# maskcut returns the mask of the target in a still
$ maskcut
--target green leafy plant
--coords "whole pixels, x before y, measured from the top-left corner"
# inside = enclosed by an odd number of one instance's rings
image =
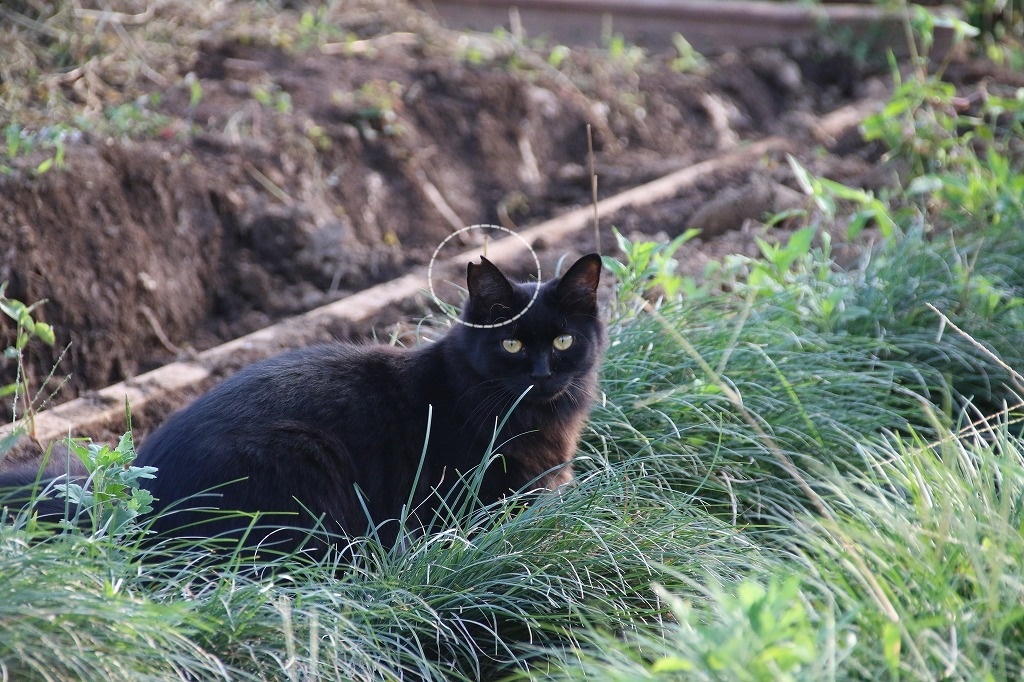
[[[562,45],[556,45],[550,49],[547,61],[553,68],[557,69],[562,65],[565,60],[571,56],[572,50],[568,46]]]
[[[44,300],[28,306],[18,300],[9,298],[4,294],[8,283],[4,282],[0,284],[0,310],[9,318],[14,321],[16,326],[13,343],[4,350],[5,358],[16,362],[16,380],[8,385],[0,385],[0,397],[13,396],[12,421],[21,422],[15,429],[13,434],[0,443],[0,461],[18,436],[26,432],[34,438],[35,432],[34,420],[37,407],[41,399],[41,390],[32,396],[29,374],[26,370],[25,361],[26,352],[30,342],[34,339],[52,347],[55,342],[55,334],[53,328],[47,323],[34,319],[32,313]]]
[[[333,23],[330,19],[329,6],[322,6],[315,9],[304,10],[294,30],[294,41],[288,41],[288,46],[298,52],[306,51],[317,47],[325,43],[345,36],[345,31]]]
[[[643,48],[628,41],[621,34],[606,32],[602,40],[607,52],[609,59],[624,66],[629,69],[634,69],[645,59],[646,54]]]
[[[275,84],[265,85],[256,85],[252,87],[251,92],[252,96],[261,106],[272,109],[278,113],[286,114],[291,112],[292,106],[290,93],[282,89]]]
[[[1009,158],[990,146],[984,156],[975,163],[967,164],[958,172],[948,172],[920,175],[910,182],[906,191],[908,197],[924,196],[930,204],[930,208],[941,216],[947,224],[960,224],[967,218],[972,221],[980,219],[994,225],[1018,222],[1024,215],[1024,207],[1021,200],[1024,195],[1024,173],[1013,167]]]
[[[961,4],[966,20],[981,32],[981,46],[986,57],[999,65],[1019,71],[1024,67],[1024,13],[1019,3],[1012,0],[964,0]]]
[[[36,150],[52,150],[52,156],[48,156],[29,171],[35,176],[43,175],[55,167],[61,170],[64,166],[66,150],[65,142],[67,138],[74,136],[78,132],[73,126],[66,124],[57,124],[36,132],[27,130],[17,123],[9,123],[3,130],[7,161],[12,162],[19,156],[25,156]],[[13,166],[9,163],[0,163],[0,172],[7,174],[13,173]]]
[[[156,467],[140,467],[132,465],[136,457],[127,403],[128,428],[114,448],[82,439],[69,438],[65,443],[72,454],[78,457],[87,470],[87,479],[83,482],[58,483],[54,486],[60,497],[67,500],[71,517],[62,522],[66,528],[78,528],[81,514],[86,514],[91,522],[93,535],[116,537],[140,531],[139,518],[152,510],[153,497],[148,491],[139,487],[139,480],[155,478]]]
[[[914,174],[922,174],[938,168],[946,167],[963,153],[963,140],[958,133],[957,116],[952,100],[956,93],[954,85],[933,76],[903,79],[894,67],[895,88],[890,100],[881,111],[865,119],[862,125],[863,136],[868,141],[882,140],[892,153],[909,161]]]
[[[852,188],[835,181],[811,175],[794,157],[788,156],[789,164],[801,189],[808,194],[827,220],[835,220],[841,201],[853,205],[856,209],[848,221],[847,232],[850,237],[855,237],[870,223],[876,225],[885,237],[892,237],[896,228],[896,224],[886,203],[867,190]]]
[[[979,115],[968,116],[958,113],[955,86],[928,76],[924,81],[912,79],[899,85],[883,111],[865,120],[862,126],[866,140],[884,142],[891,158],[910,167],[905,191],[889,203],[910,207],[927,230],[952,229],[956,231],[973,231],[978,224],[1015,224],[1023,218],[1024,179],[1017,142],[1024,131],[1024,93],[1012,98],[992,96],[981,103]],[[809,187],[819,206],[827,213],[833,206],[819,198],[829,194],[861,205],[850,226],[854,233],[871,217],[882,227],[892,223],[884,217],[894,215],[900,209],[885,211],[879,199],[858,190],[841,190],[829,181],[809,179],[794,167],[798,177]]]
[[[800,593],[803,585],[795,575],[784,580],[773,577],[767,584],[746,580],[727,590],[720,587],[713,590],[711,598],[718,617],[710,626],[700,622],[704,615],[687,602],[663,590],[662,595],[671,607],[679,628],[673,628],[672,639],[680,644],[679,651],[660,656],[648,667],[651,673],[662,675],[669,673],[692,674],[699,669],[709,670],[724,679],[758,682],[793,681],[804,678],[802,674],[819,658],[818,633]]]
[[[912,57],[922,69],[926,66],[927,58],[935,44],[935,30],[940,27],[952,30],[953,36],[952,41],[954,46],[969,38],[979,36],[980,30],[967,21],[950,14],[939,14],[920,4],[910,4],[905,0],[900,0],[905,20],[908,25],[908,41]],[[944,69],[952,55],[950,51],[940,69]]]
[[[107,108],[104,113],[107,126],[112,134],[125,137],[151,137],[166,131],[172,123],[172,119],[166,115],[153,111],[150,107],[159,97],[155,95]]]
[[[696,284],[693,278],[681,277],[675,273],[678,263],[673,257],[678,248],[699,234],[698,229],[689,229],[667,243],[648,241],[632,242],[617,230],[613,228],[617,244],[624,257],[624,262],[609,256],[602,257],[603,263],[616,277],[621,297],[624,301],[630,295],[642,296],[656,290],[661,295],[670,300],[674,299],[681,293],[693,293],[696,289]]]

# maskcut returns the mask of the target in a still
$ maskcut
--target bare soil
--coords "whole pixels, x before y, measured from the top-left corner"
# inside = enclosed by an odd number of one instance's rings
[[[30,367],[38,386],[67,347],[56,374],[71,376],[54,400],[64,400],[132,376],[424,265],[439,242],[457,228],[478,222],[522,227],[590,202],[586,127],[592,127],[602,197],[772,134],[791,137],[797,155],[813,172],[878,191],[892,180],[878,150],[849,135],[837,140],[817,135],[814,123],[824,114],[859,98],[884,95],[884,76],[827,43],[719,55],[698,72],[682,73],[657,56],[636,63],[578,49],[556,68],[535,53],[483,41],[492,54],[466,51],[449,34],[427,32],[418,18],[412,33],[406,25],[362,26],[363,49],[295,49],[212,33],[179,68],[177,84],[119,110],[137,117],[128,135],[87,129],[66,138],[63,168],[34,172],[45,151],[16,160],[13,173],[0,177],[0,281],[9,281],[8,296],[29,302],[46,299],[37,316],[55,326],[58,341],[52,352],[37,348]],[[709,257],[753,247],[751,235],[766,212],[793,207],[796,186],[783,158],[771,157],[736,177],[712,177],[670,201],[617,216],[605,225],[604,252],[614,251],[609,224],[627,233],[666,239],[696,225],[705,231],[687,252],[684,266],[697,273]],[[368,325],[329,331],[336,338],[363,338],[416,311],[390,310]],[[576,243],[540,245],[547,265],[563,254],[594,250],[589,230]],[[15,364],[0,359],[0,386],[14,380]],[[5,325],[0,343],[8,344],[12,329]]]

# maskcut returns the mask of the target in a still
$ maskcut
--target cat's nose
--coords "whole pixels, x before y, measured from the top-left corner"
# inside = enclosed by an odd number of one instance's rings
[[[546,387],[546,385],[551,376],[551,372],[548,370],[541,372],[535,370],[531,375],[531,378],[536,389],[543,391]]]
[[[551,376],[551,370],[550,365],[546,358],[541,357],[534,360],[531,373],[531,377],[538,388],[542,388],[546,382]]]

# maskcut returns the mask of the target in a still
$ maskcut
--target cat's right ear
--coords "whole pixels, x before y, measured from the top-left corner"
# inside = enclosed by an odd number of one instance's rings
[[[496,314],[514,314],[512,308],[515,298],[513,286],[494,264],[482,256],[481,263],[477,264],[470,262],[467,267],[467,287],[469,295],[468,308],[471,315],[477,318],[492,317]]]
[[[556,289],[556,297],[562,309],[577,309],[595,314],[597,310],[597,291],[599,284],[602,265],[601,257],[596,252],[582,257],[561,277]]]

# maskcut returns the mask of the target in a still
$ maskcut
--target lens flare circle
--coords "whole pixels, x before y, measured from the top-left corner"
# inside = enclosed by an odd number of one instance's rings
[[[540,261],[536,253],[527,241],[520,235],[506,227],[490,224],[475,224],[460,229],[447,236],[435,249],[429,261],[427,272],[429,292],[434,301],[442,311],[446,315],[455,321],[468,327],[484,329],[502,327],[518,320],[529,310],[538,297],[542,277]],[[509,319],[500,323],[482,324],[467,322],[449,312],[445,303],[440,300],[435,291],[432,276],[432,272],[435,261],[441,250],[451,239],[475,229],[486,229],[504,232],[516,238],[523,243],[534,259],[537,270],[537,285],[531,298],[524,309]]]

